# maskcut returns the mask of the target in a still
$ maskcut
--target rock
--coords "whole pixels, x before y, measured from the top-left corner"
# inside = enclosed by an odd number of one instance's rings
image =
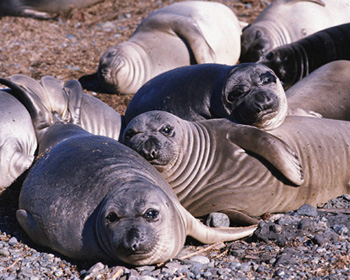
[[[299,215],[306,216],[314,217],[318,216],[318,213],[315,207],[314,207],[309,204],[305,204],[303,205],[297,210],[297,214]]]
[[[217,212],[214,212],[208,215],[206,222],[206,225],[212,227],[229,227],[230,225],[230,220],[228,216],[226,214]]]

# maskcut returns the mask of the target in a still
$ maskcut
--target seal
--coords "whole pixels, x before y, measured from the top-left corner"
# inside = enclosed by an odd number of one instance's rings
[[[165,261],[173,257],[183,248],[187,234],[202,242],[209,243],[240,238],[249,235],[255,230],[256,226],[244,228],[210,228],[199,222],[182,207],[169,185],[155,169],[137,153],[114,139],[89,133],[74,123],[79,117],[79,103],[71,104],[76,109],[71,123],[64,122],[57,112],[51,113],[43,104],[38,96],[30,90],[24,89],[11,81],[2,79],[16,94],[17,98],[25,105],[33,120],[34,127],[42,136],[39,142],[39,153],[23,184],[19,199],[19,209],[16,215],[20,224],[32,240],[40,245],[45,246],[73,259],[92,261],[107,261],[117,263],[124,262],[135,265],[151,264]],[[65,88],[70,96],[77,95],[73,100],[79,100],[82,89],[76,79],[66,82]],[[53,116],[55,123],[50,122]]]
[[[337,60],[324,65],[317,69],[288,89],[286,92],[289,108],[288,113],[290,115],[300,115],[303,111],[308,113],[313,112],[325,118],[350,121],[350,115],[349,111],[350,105],[350,61],[346,60]]]
[[[10,77],[9,79],[17,85],[35,93],[42,101],[51,113],[55,111],[67,122],[76,115],[75,111],[79,108],[80,112],[79,115],[81,119],[73,121],[92,134],[106,136],[118,140],[123,127],[123,117],[117,112],[105,103],[98,99],[88,94],[83,93],[81,90],[77,90],[78,95],[69,96],[65,88],[64,82],[51,76],[46,76],[42,77],[40,83],[26,75],[21,75],[17,74]],[[75,109],[72,104],[77,104]],[[73,98],[77,98],[77,100],[73,100]]]
[[[217,2],[195,1],[184,1],[164,7],[154,12],[142,21],[128,41],[119,44],[110,48],[102,55],[97,72],[100,84],[109,93],[133,94],[147,81],[163,72],[179,67],[192,64],[209,63],[235,64],[240,54],[240,39],[242,27],[233,11],[226,6]],[[84,86],[84,81],[89,80],[82,77],[80,80]]]
[[[236,124],[224,119],[217,119],[194,122],[185,121],[167,112],[161,111],[150,111],[137,116],[129,123],[124,132],[123,143],[135,150],[155,166],[171,186],[182,204],[193,216],[200,217],[215,212],[225,212],[233,222],[241,224],[254,223],[255,218],[267,213],[284,212],[296,209],[306,203],[315,205],[350,191],[348,182],[350,177],[348,166],[350,159],[349,143],[350,139],[350,123],[345,121],[306,117],[286,117],[285,121],[275,130],[265,132],[254,127]]]
[[[285,92],[275,73],[269,68],[262,65],[250,63],[244,63],[232,66],[217,64],[206,64],[186,66],[171,70],[152,79],[139,89],[130,102],[125,113],[125,124],[129,123],[134,117],[144,112],[154,110],[160,110],[169,112],[187,120],[194,121],[215,118],[227,118],[231,121],[255,126],[265,130],[272,129],[278,126],[282,123],[287,112],[287,105]]]
[[[0,0],[0,16],[16,16],[31,17],[41,19],[48,19],[53,17],[52,14],[54,13],[58,13],[74,8],[81,8],[89,6],[104,0]]]
[[[244,29],[241,39],[241,51],[240,62],[256,62],[274,48],[291,43],[321,30],[334,26],[350,22],[350,3],[346,0],[332,1],[334,0],[276,0],[261,12],[252,24]]]
[[[271,68],[280,79],[285,89],[287,89],[301,79],[316,69],[325,64],[337,60],[350,60],[350,55],[349,51],[350,47],[350,23],[340,25],[325,29],[292,43],[275,48],[262,58],[258,62]]]
[[[9,186],[24,172],[30,167],[34,159],[34,154],[37,147],[37,141],[31,118],[25,107],[5,89],[0,90],[0,158],[0,190],[3,190]]]

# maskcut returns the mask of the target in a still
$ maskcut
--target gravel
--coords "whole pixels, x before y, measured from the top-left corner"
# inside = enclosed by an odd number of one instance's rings
[[[6,209],[1,208],[3,214],[0,218],[0,280],[21,279],[105,279],[135,280],[170,279],[307,279],[350,279],[350,239],[349,235],[350,223],[350,195],[344,195],[331,200],[317,209],[310,205],[303,205],[299,209],[283,214],[270,215],[269,219],[260,222],[258,228],[251,237],[241,240],[204,246],[189,238],[184,248],[176,258],[162,264],[136,267],[99,263],[83,263],[70,260],[50,250],[39,247],[32,243],[17,223],[15,216],[16,206],[15,198],[19,195],[20,182],[15,186],[11,186],[1,198],[0,203],[4,199],[13,201]]]

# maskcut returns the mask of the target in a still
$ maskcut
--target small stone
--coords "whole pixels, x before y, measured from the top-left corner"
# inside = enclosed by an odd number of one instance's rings
[[[208,258],[204,256],[201,256],[197,255],[199,256],[194,256],[189,259],[192,262],[197,262],[201,264],[205,264],[209,263],[209,259]]]
[[[6,249],[0,249],[0,256],[5,256],[5,257],[9,256],[9,251]]]
[[[225,214],[224,213],[212,212],[214,213],[210,213],[206,221],[206,225],[212,227],[229,227],[230,225],[230,221],[229,217]]]
[[[317,212],[316,208],[309,204],[304,204],[297,210],[297,214],[300,215],[305,216],[316,217],[318,216],[318,212]]]
[[[9,241],[9,245],[11,246],[15,246],[14,245],[18,244],[18,239],[17,241],[16,237],[12,237]]]

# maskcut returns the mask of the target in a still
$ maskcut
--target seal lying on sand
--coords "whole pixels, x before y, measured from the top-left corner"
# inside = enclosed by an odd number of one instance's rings
[[[39,18],[43,19],[47,19],[52,17],[49,13],[57,13],[62,12],[68,10],[72,8],[81,8],[86,7],[99,2],[101,2],[104,0],[0,0],[0,16],[10,15],[13,16],[21,16]]]
[[[123,262],[139,265],[163,262],[173,257],[182,249],[187,235],[206,243],[237,239],[251,234],[256,227],[240,228],[209,228],[199,222],[181,206],[171,188],[158,172],[138,154],[112,138],[90,134],[74,123],[64,123],[56,111],[54,112],[55,124],[51,123],[52,115],[31,90],[24,90],[12,82],[1,80],[18,93],[17,96],[31,114],[35,128],[42,136],[39,143],[39,155],[29,172],[21,190],[17,218],[20,224],[34,242],[52,249],[71,258],[81,260]],[[64,86],[73,100],[79,100],[74,95],[81,95],[82,89],[77,81],[71,80]],[[79,119],[79,104],[73,104],[74,110],[73,122]]]
[[[37,141],[31,118],[25,107],[15,98],[5,90],[0,90],[0,159],[0,190],[2,190],[10,185],[25,171],[30,167],[34,159],[34,154],[37,147]]]
[[[143,20],[129,40],[112,47],[107,50],[100,59],[98,71],[99,82],[108,92],[125,94],[134,93],[148,80],[161,73],[177,67],[199,63],[214,63],[235,64],[240,54],[240,45],[241,25],[232,10],[221,3],[201,1],[183,1],[162,8],[154,12]],[[84,85],[91,82],[89,78],[82,77],[80,81]]]
[[[154,110],[161,110],[169,112],[187,120],[194,121],[215,118],[227,118],[235,122],[256,126],[264,130],[273,129],[282,123],[287,112],[287,104],[284,90],[278,78],[272,70],[262,65],[249,63],[231,66],[218,64],[205,64],[180,67],[159,75],[148,82],[137,92],[128,105],[125,115],[125,123],[130,122],[132,118],[144,112]]]
[[[284,45],[274,49],[268,53],[265,57],[261,58],[258,62],[271,68],[280,79],[285,89],[287,89],[301,79],[319,67],[332,61],[339,60],[350,60],[350,23],[348,23],[323,30],[299,40],[290,44]]]
[[[291,43],[318,31],[334,26],[350,22],[350,2],[346,0],[276,0],[258,15],[253,24],[244,29],[241,40],[242,44],[242,48],[240,62],[253,62],[257,61],[265,55],[271,50],[282,45]]]
[[[70,121],[75,115],[78,107],[80,111],[79,115],[81,119],[73,121],[76,122],[84,129],[93,134],[105,136],[118,140],[122,127],[122,116],[109,106],[97,98],[90,95],[86,94],[81,91],[77,91],[78,94],[71,96],[68,94],[63,81],[54,78],[50,76],[43,76],[40,83],[26,75],[12,75],[10,80],[28,91],[34,92],[42,101],[52,114],[55,110],[63,119],[66,122]],[[77,109],[72,105],[76,103]],[[51,116],[51,122],[53,122],[53,118]]]
[[[227,213],[233,223],[255,223],[254,217],[262,215],[267,212],[284,212],[296,209],[306,203],[314,205],[350,191],[349,183],[350,175],[349,165],[350,161],[350,122],[308,117],[287,117],[282,125],[268,133],[253,127],[235,124],[227,120],[217,119],[194,122],[185,121],[167,112],[159,111],[151,111],[137,116],[128,125],[123,134],[124,143],[138,152],[157,168],[175,191],[182,205],[197,218],[218,211]],[[295,151],[299,160],[293,157]]]

